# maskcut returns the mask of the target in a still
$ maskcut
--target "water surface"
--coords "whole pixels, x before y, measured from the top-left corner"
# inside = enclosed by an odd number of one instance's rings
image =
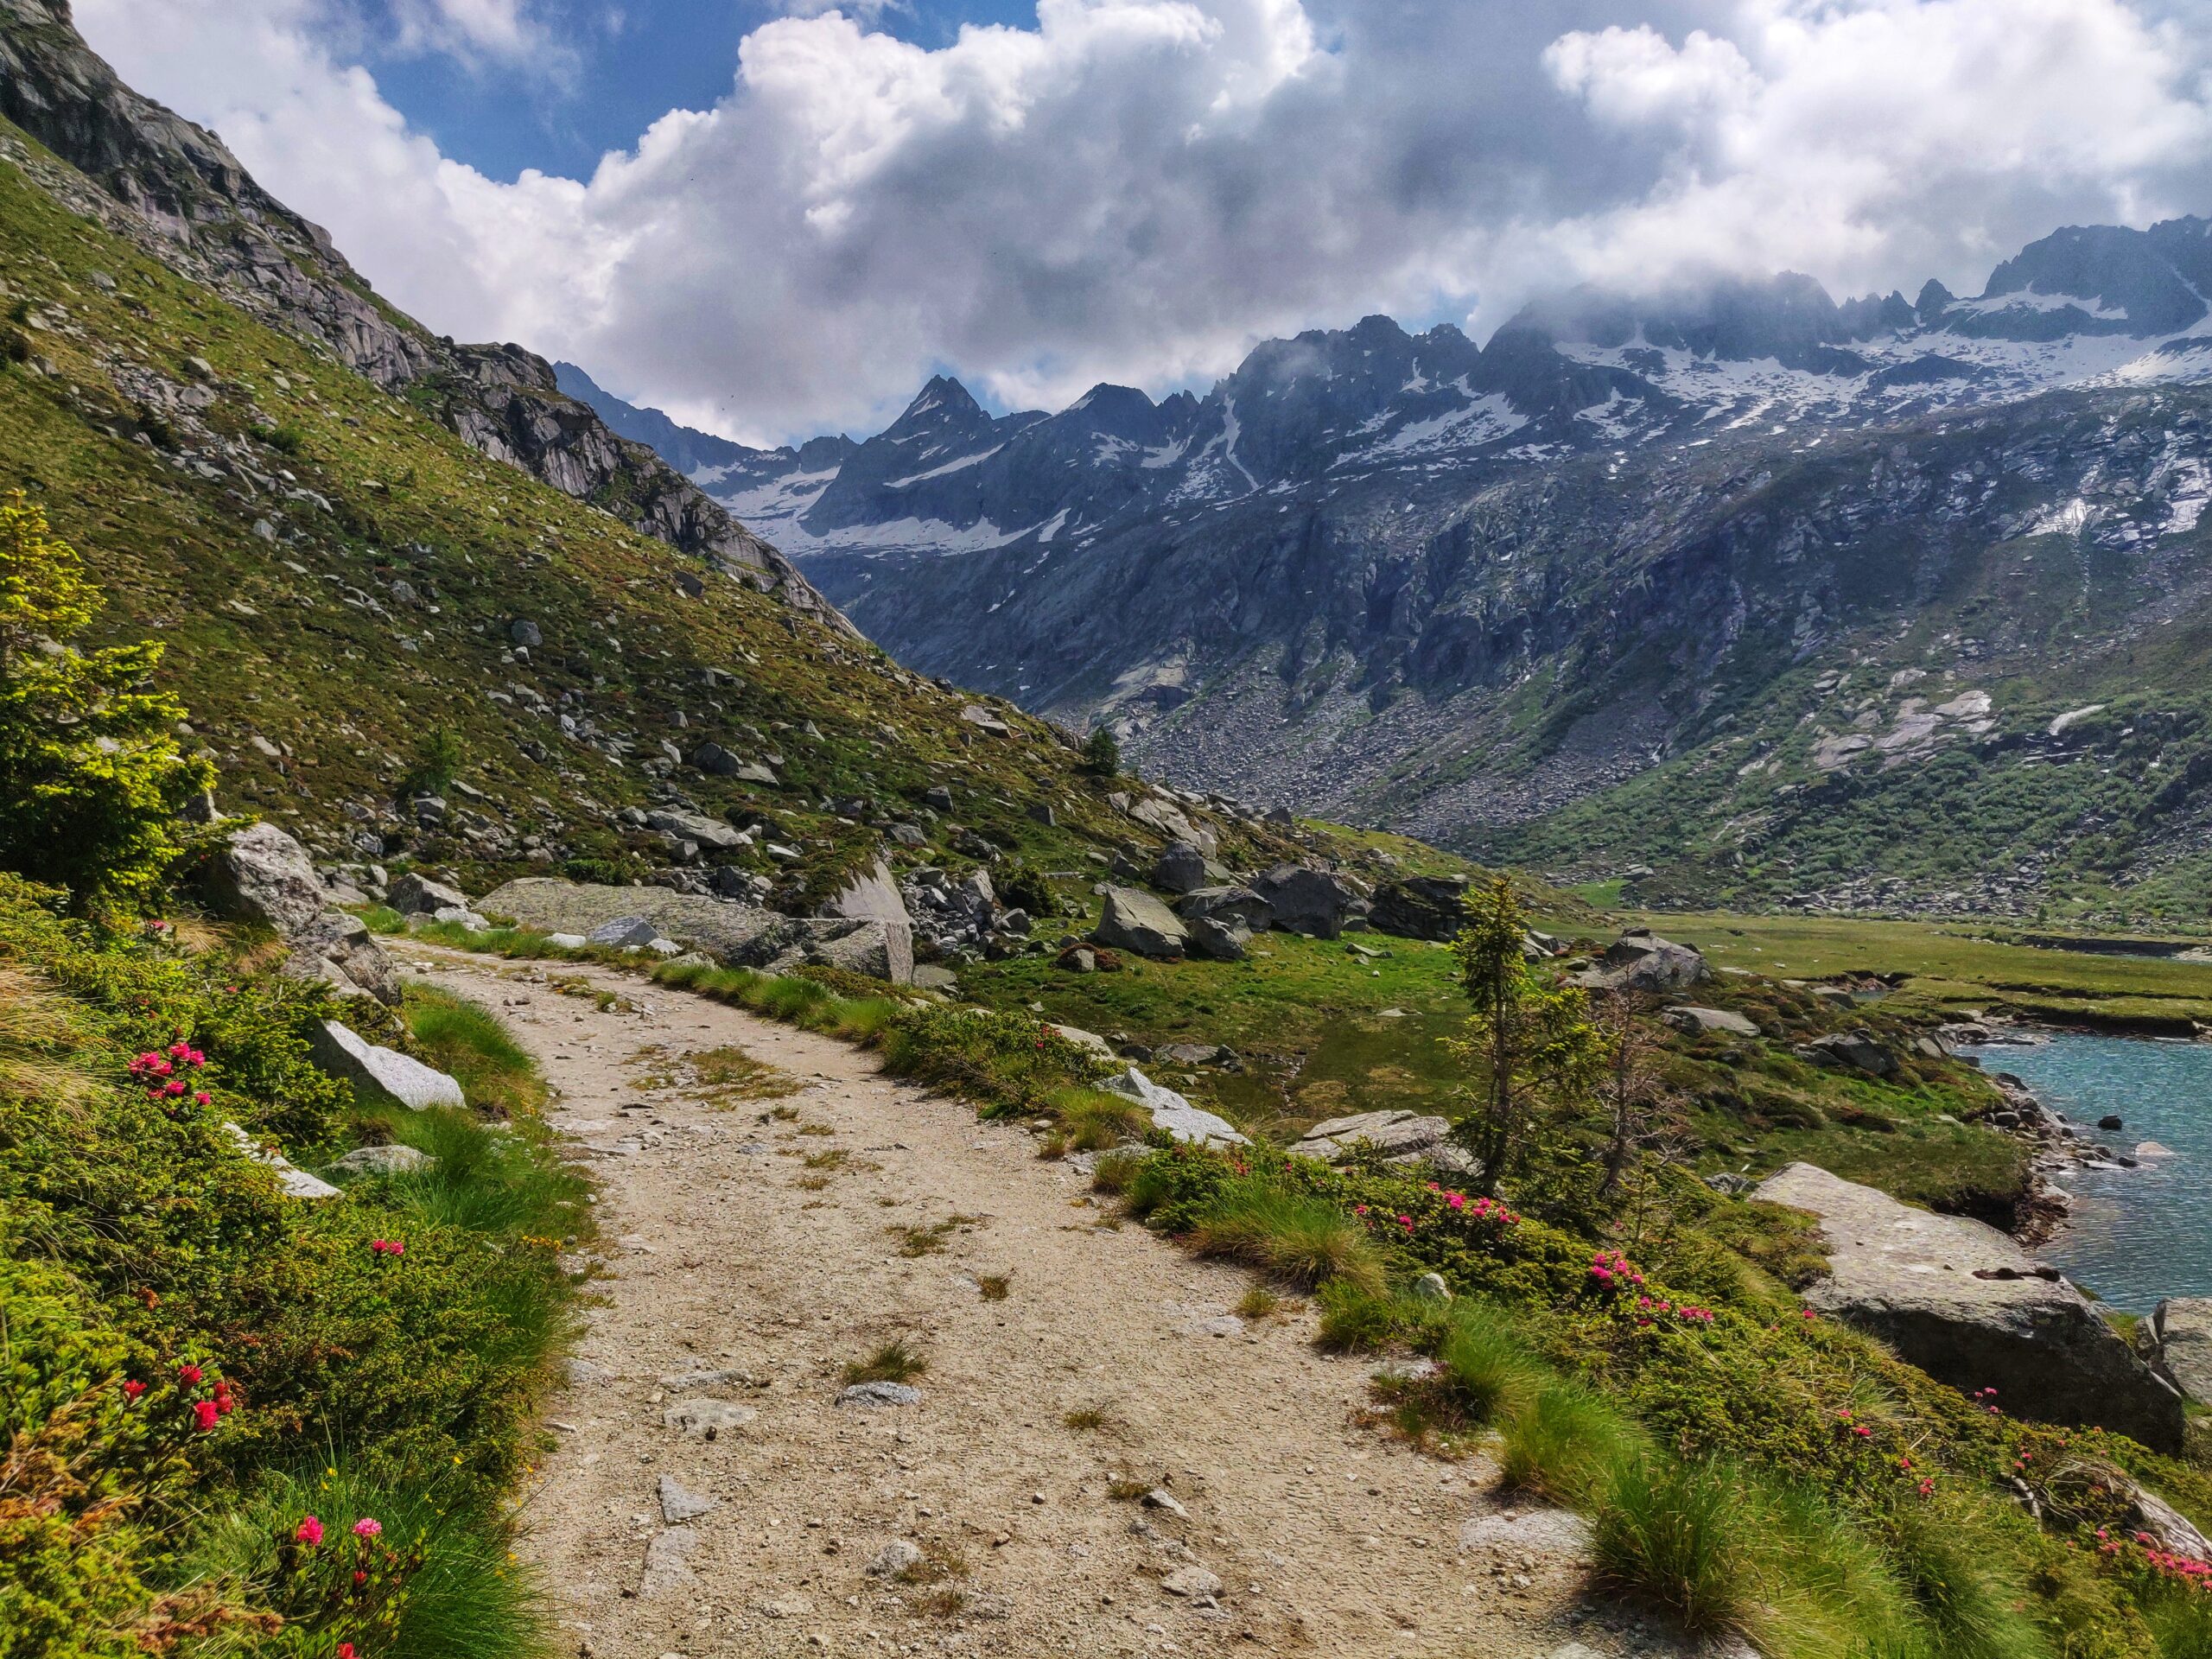
[[[2145,1141],[2172,1149],[2172,1157],[2144,1160],[2138,1169],[2065,1171],[2053,1179],[2075,1198],[2071,1223],[2038,1252],[2045,1260],[2120,1309],[2146,1313],[2164,1296],[2212,1296],[2212,1045],[2057,1032],[2037,1047],[1990,1047],[1976,1051],[1986,1071],[2009,1071],[2021,1077],[2042,1101],[2087,1133],[2103,1115],[2116,1114],[2126,1122],[2123,1130],[2097,1133],[2101,1143],[2130,1155]]]

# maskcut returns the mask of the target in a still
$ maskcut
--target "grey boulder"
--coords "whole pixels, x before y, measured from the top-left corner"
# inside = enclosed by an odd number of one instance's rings
[[[1185,1096],[1154,1084],[1133,1065],[1095,1086],[1133,1101],[1146,1109],[1154,1125],[1176,1140],[1206,1146],[1249,1145],[1248,1138],[1222,1117],[1194,1106]]]
[[[307,1200],[320,1200],[340,1197],[340,1189],[294,1166],[280,1152],[259,1143],[236,1122],[225,1122],[224,1131],[245,1157],[274,1172],[281,1189],[288,1197]]]
[[[1208,885],[1208,861],[1203,849],[1190,841],[1178,840],[1169,842],[1160,851],[1152,868],[1152,885],[1169,893],[1185,894]]]
[[[1758,1185],[1756,1197],[1816,1215],[1829,1252],[1832,1272],[1804,1294],[1807,1304],[1884,1340],[1906,1361],[1967,1393],[1994,1388],[1996,1404],[2013,1415],[2055,1422],[2099,1425],[2162,1451],[2177,1450],[2183,1438],[2183,1407],[2181,1394],[2152,1371],[2075,1287],[1999,1230],[1973,1219],[1934,1215],[1801,1161],[1789,1166]]]
[[[2176,1298],[2161,1300],[2147,1324],[2152,1337],[2157,1363],[2184,1395],[2199,1403],[2212,1402],[2212,1298]]]
[[[1159,899],[1135,888],[1109,887],[1103,917],[1093,937],[1099,944],[1160,959],[1176,959],[1185,954],[1189,936],[1184,924]]]
[[[1465,877],[1408,877],[1383,884],[1376,893],[1369,921],[1376,931],[1400,937],[1448,943],[1467,925]]]
[[[397,878],[390,886],[386,901],[391,908],[404,915],[434,913],[442,909],[451,908],[467,911],[469,907],[466,896],[456,889],[412,872]]]
[[[1274,912],[1269,902],[1249,887],[1223,885],[1201,888],[1185,895],[1176,906],[1177,913],[1188,925],[1209,919],[1242,927],[1250,934],[1267,931],[1274,925]]]
[[[837,1406],[873,1409],[916,1405],[923,1398],[919,1390],[909,1385],[884,1381],[853,1384],[843,1389],[836,1398]]]
[[[361,920],[328,906],[325,891],[302,845],[273,823],[257,823],[232,832],[212,863],[207,882],[211,906],[219,914],[270,928],[285,942],[289,951],[283,971],[296,977],[325,982],[344,995],[368,995],[387,1004],[397,1004],[401,989],[397,969]]]
[[[1712,970],[1700,952],[1692,946],[1671,942],[1641,928],[1630,930],[1606,950],[1598,964],[1576,977],[1577,982],[1591,988],[1655,993],[1679,992],[1710,979]]]
[[[613,949],[642,948],[661,936],[660,929],[653,920],[645,916],[631,915],[616,918],[592,930],[587,936],[588,943]]]
[[[1665,1009],[1662,1016],[1669,1026],[1687,1034],[1719,1033],[1749,1038],[1759,1036],[1758,1027],[1748,1018],[1732,1011],[1680,1004]]]
[[[1244,959],[1252,934],[1244,925],[1233,919],[1223,920],[1208,917],[1186,924],[1188,951],[1191,956],[1217,961],[1236,961]]]
[[[1445,1175],[1471,1175],[1479,1171],[1479,1162],[1450,1139],[1451,1123],[1442,1116],[1421,1115],[1404,1109],[1385,1109],[1332,1119],[1312,1126],[1289,1150],[1294,1154],[1335,1165],[1350,1163],[1364,1157],[1395,1166],[1422,1166]]]
[[[1855,1070],[1877,1077],[1885,1077],[1896,1073],[1898,1063],[1897,1056],[1865,1029],[1820,1037],[1804,1046],[1810,1058],[1819,1063]]]
[[[721,850],[733,849],[745,844],[741,833],[728,823],[697,812],[673,808],[658,808],[646,814],[645,825],[650,830],[671,835]]]
[[[316,1064],[330,1074],[350,1082],[373,1096],[387,1097],[414,1111],[436,1107],[462,1108],[467,1104],[461,1085],[453,1077],[396,1051],[370,1043],[337,1020],[322,1020],[310,1035],[310,1052]]]
[[[1253,881],[1252,887],[1270,906],[1273,925],[1277,929],[1326,939],[1338,938],[1360,894],[1346,878],[1328,871],[1286,862],[1274,867]]]
[[[333,1170],[355,1175],[383,1175],[412,1173],[436,1166],[437,1159],[415,1147],[398,1144],[361,1147],[338,1158],[330,1166]]]

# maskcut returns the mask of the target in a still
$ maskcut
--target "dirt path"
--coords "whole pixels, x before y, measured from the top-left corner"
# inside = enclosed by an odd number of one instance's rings
[[[1486,1495],[1487,1469],[1419,1457],[1355,1422],[1372,1364],[1317,1353],[1307,1314],[1247,1324],[1230,1312],[1251,1281],[1240,1270],[1197,1262],[1135,1225],[1117,1228],[1075,1169],[1039,1160],[1025,1129],[979,1124],[968,1105],[881,1077],[865,1052],[729,1008],[598,969],[499,963],[409,944],[407,957],[435,982],[493,1007],[538,1058],[558,1094],[551,1120],[600,1181],[603,1273],[569,1386],[550,1408],[557,1442],[527,1501],[524,1554],[541,1569],[580,1654],[602,1659],[751,1655],[1236,1653],[1569,1658],[1671,1649],[1577,1604],[1577,1541],[1561,1516],[1505,1510]],[[927,1356],[918,1404],[838,1405],[842,1366],[895,1338]],[[727,1073],[734,1048],[769,1067],[785,1096],[704,1101],[690,1055]],[[1173,1497],[1172,1507],[1115,1496],[1116,1483],[1141,1480]],[[921,1552],[905,1582],[877,1570]],[[625,999],[603,1010],[586,990]]]

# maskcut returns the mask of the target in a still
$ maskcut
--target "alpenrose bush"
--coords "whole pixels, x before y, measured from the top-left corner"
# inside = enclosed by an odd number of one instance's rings
[[[1484,1211],[1433,1183],[1395,1174],[1344,1171],[1257,1146],[1226,1154],[1183,1144],[1154,1145],[1130,1180],[1131,1205],[1158,1230],[1184,1234],[1230,1184],[1256,1177],[1331,1199],[1363,1221],[1401,1279],[1437,1270],[1459,1293],[1492,1299],[1514,1311],[1516,1331],[1543,1361],[1630,1417],[1675,1456],[1734,1458],[1789,1479],[1811,1482],[1871,1527],[1891,1529],[1894,1517],[1956,1497],[2012,1508],[2013,1485],[2086,1457],[2123,1467],[2186,1513],[2212,1514],[2212,1483],[2204,1471],[2099,1431],[2020,1421],[2005,1414],[1986,1391],[1969,1398],[1897,1360],[1879,1346],[1790,1300],[1779,1289],[1726,1302],[1680,1294],[1630,1256],[1497,1205]],[[2151,1637],[2133,1605],[2130,1574],[2152,1570],[2139,1560],[2092,1554],[2097,1523],[2124,1537],[2125,1503],[2108,1490],[2103,1511],[2076,1497],[2064,1512],[2082,1517],[2077,1535],[2062,1540],[2031,1532],[2005,1547],[2018,1553],[2081,1654],[2149,1656]],[[1403,1333],[1431,1344],[1436,1329]]]
[[[219,1634],[226,1649],[332,1657],[344,1641],[383,1656],[405,1618],[409,1543],[347,1533],[343,1580],[319,1578],[333,1555],[221,1577],[173,1595],[166,1567],[275,1475],[340,1453],[352,1468],[498,1533],[502,1498],[527,1456],[546,1354],[565,1327],[556,1239],[448,1224],[411,1207],[406,1182],[359,1182],[343,1202],[310,1205],[283,1198],[270,1172],[238,1154],[225,1122],[337,1142],[351,1097],[305,1061],[298,1024],[325,1006],[313,988],[244,973],[237,963],[185,958],[145,928],[104,933],[41,906],[41,891],[0,874],[0,965],[56,988],[67,1018],[1,1029],[0,1180],[0,1659],[103,1659]],[[6,1052],[13,1029],[44,1045],[33,1065]],[[562,1231],[530,1215],[531,1233]]]

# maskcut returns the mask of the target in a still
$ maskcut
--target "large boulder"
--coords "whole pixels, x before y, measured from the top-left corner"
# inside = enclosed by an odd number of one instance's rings
[[[1898,1057],[1864,1028],[1819,1037],[1803,1046],[1807,1056],[1821,1064],[1853,1070],[1878,1077],[1887,1077],[1897,1072]]]
[[[1189,954],[1200,958],[1220,961],[1244,960],[1251,937],[1250,931],[1238,920],[1204,918],[1187,924]]]
[[[1375,893],[1370,921],[1375,930],[1398,937],[1449,942],[1466,925],[1465,877],[1407,877],[1386,883]]]
[[[231,833],[211,866],[207,883],[211,907],[219,914],[270,928],[289,946],[284,971],[296,977],[323,981],[343,995],[365,995],[396,1006],[402,993],[397,969],[361,920],[332,906],[303,846],[273,823],[256,823]]]
[[[1451,1123],[1441,1116],[1419,1115],[1405,1109],[1384,1109],[1332,1119],[1313,1125],[1289,1150],[1294,1154],[1335,1165],[1348,1164],[1365,1156],[1395,1166],[1419,1166],[1451,1176],[1471,1176],[1479,1172],[1480,1162],[1450,1139]]]
[[[402,915],[432,914],[444,908],[470,909],[468,900],[460,890],[411,871],[394,880],[389,887],[386,904]]]
[[[1249,887],[1223,885],[1202,887],[1184,896],[1175,908],[1186,925],[1209,919],[1242,927],[1250,933],[1266,931],[1274,925],[1274,911],[1268,900]]]
[[[1761,1182],[1755,1197],[1816,1215],[1828,1250],[1832,1271],[1804,1294],[1808,1306],[1840,1318],[1889,1344],[1903,1358],[1962,1391],[1995,1388],[1997,1403],[2012,1414],[2048,1421],[2102,1426],[2163,1451],[2176,1451],[2183,1440],[2183,1411],[2181,1395],[2152,1371],[2078,1290],[2003,1233],[1976,1220],[1932,1214],[1800,1161]]]
[[[648,829],[720,850],[731,850],[746,843],[741,833],[727,823],[695,811],[672,808],[659,808],[648,812],[645,822]]]
[[[2173,1298],[2160,1301],[2147,1324],[2157,1364],[2187,1397],[2200,1403],[2212,1403],[2212,1298]]]
[[[333,1075],[350,1082],[371,1096],[390,1099],[413,1111],[437,1107],[464,1108],[465,1096],[456,1079],[397,1051],[371,1043],[337,1020],[323,1020],[310,1033],[310,1052],[316,1064]]]
[[[1185,1096],[1154,1084],[1133,1065],[1095,1086],[1135,1102],[1146,1109],[1156,1127],[1167,1132],[1175,1140],[1202,1145],[1222,1146],[1249,1144],[1247,1137],[1220,1116],[1194,1106]]]
[[[912,927],[893,922],[869,918],[810,918],[798,925],[804,931],[794,945],[809,963],[841,969],[896,984],[911,984],[915,977]]]
[[[1274,928],[1327,939],[1338,938],[1360,893],[1347,879],[1334,873],[1301,865],[1281,863],[1272,868],[1251,883],[1255,891],[1269,904]]]
[[[1210,878],[1207,856],[1202,849],[1190,841],[1170,841],[1156,857],[1151,873],[1152,885],[1166,892],[1185,895],[1208,885]]]
[[[1709,979],[1713,970],[1694,946],[1670,942],[1641,927],[1625,931],[1592,968],[1574,976],[1575,982],[1588,988],[1662,994],[1681,992]]]
[[[1175,959],[1185,956],[1190,938],[1183,923],[1160,899],[1138,889],[1110,886],[1106,892],[1103,914],[1093,937],[1099,944],[1160,959]]]

